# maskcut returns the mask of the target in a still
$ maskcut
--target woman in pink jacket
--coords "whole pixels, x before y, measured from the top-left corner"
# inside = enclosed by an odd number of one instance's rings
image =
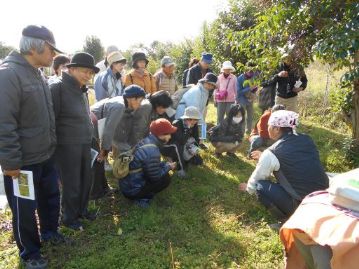
[[[229,116],[228,115],[231,105],[235,103],[236,99],[237,89],[237,81],[236,76],[231,73],[235,71],[235,69],[230,61],[226,61],[222,64],[221,73],[218,77],[217,88],[214,93],[214,98],[215,104],[217,108],[217,124],[220,124],[223,120],[225,115]]]

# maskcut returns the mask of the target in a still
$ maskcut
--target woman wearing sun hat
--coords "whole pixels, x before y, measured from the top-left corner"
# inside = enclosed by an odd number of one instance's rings
[[[122,80],[122,73],[123,69],[126,64],[126,60],[119,51],[116,51],[111,53],[107,56],[107,60],[109,67],[98,75],[95,82],[95,86],[96,97],[97,101],[99,101],[106,98],[110,98],[123,95],[124,86]]]
[[[237,93],[237,80],[236,76],[232,74],[235,70],[230,61],[226,61],[222,64],[221,73],[218,77],[217,88],[214,92],[214,100],[217,107],[217,124],[220,124],[223,120],[225,115],[228,116],[231,105],[235,104]]]

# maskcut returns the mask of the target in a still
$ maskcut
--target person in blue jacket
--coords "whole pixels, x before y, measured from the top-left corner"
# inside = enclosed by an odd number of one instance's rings
[[[136,145],[134,152],[134,159],[130,162],[129,167],[130,172],[126,177],[119,182],[120,188],[125,197],[136,202],[141,207],[148,207],[151,200],[154,196],[157,193],[168,187],[170,183],[169,170],[175,170],[177,164],[174,162],[167,162],[161,161],[160,147],[169,142],[171,136],[177,129],[167,119],[161,118],[152,122],[150,126],[150,134]]]
[[[253,103],[254,99],[253,98],[255,95],[255,91],[257,90],[257,86],[254,85],[253,80],[253,79],[255,75],[254,71],[250,68],[245,72],[239,76],[238,75],[237,82],[237,103],[238,103],[245,109],[246,113],[246,120],[245,118],[246,125],[246,131],[247,135],[249,135],[252,129],[253,115],[254,112],[253,107]]]

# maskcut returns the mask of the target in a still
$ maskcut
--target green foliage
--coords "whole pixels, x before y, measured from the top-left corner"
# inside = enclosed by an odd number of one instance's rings
[[[205,49],[214,54],[214,65],[218,68],[224,61],[229,60],[236,66],[238,72],[243,72],[243,67],[248,61],[254,58],[249,58],[245,51],[234,49],[233,33],[240,31],[243,31],[255,25],[256,21],[256,14],[268,6],[268,4],[264,1],[244,0],[230,0],[227,10],[222,11],[218,14],[218,18],[209,25],[205,25],[202,33],[202,37]]]
[[[12,50],[14,50],[16,49],[10,46],[5,45],[3,42],[0,42],[0,59],[4,59]]]
[[[98,37],[94,36],[87,36],[83,48],[84,51],[90,54],[94,57],[96,63],[100,61],[104,58],[104,49],[102,45],[101,41]]]

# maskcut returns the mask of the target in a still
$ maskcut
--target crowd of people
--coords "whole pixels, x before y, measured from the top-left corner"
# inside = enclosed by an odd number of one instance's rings
[[[234,75],[236,69],[229,60],[222,63],[220,75],[215,75],[210,68],[213,61],[212,53],[203,52],[200,59],[191,59],[188,69],[184,71],[181,89],[174,75],[176,64],[169,55],[162,58],[160,70],[153,75],[146,69],[149,61],[143,52],[135,52],[132,56],[132,69],[125,74],[127,60],[114,45],[107,49],[105,59],[96,65],[93,56],[84,52],[76,53],[70,58],[57,49],[52,32],[43,26],[29,25],[23,29],[19,51],[12,51],[0,66],[0,164],[4,172],[6,193],[13,216],[13,231],[21,259],[27,269],[47,268],[47,261],[40,253],[41,242],[63,243],[67,240],[59,231],[59,224],[74,230],[85,230],[83,219],[94,221],[98,215],[88,210],[89,199],[100,199],[115,190],[106,181],[105,166],[111,163],[114,175],[118,180],[121,193],[141,207],[146,208],[157,193],[170,185],[172,175],[188,179],[188,167],[192,165],[203,165],[202,150],[210,150],[205,143],[206,138],[214,148],[216,158],[221,158],[223,153],[232,158],[240,158],[236,155],[244,139],[250,140],[250,147],[245,154],[258,162],[247,183],[241,183],[238,189],[256,195],[259,201],[281,224],[290,218],[303,199],[310,193],[327,188],[330,182],[320,162],[318,150],[310,136],[298,133],[296,129],[299,121],[297,95],[307,87],[307,79],[302,67],[297,65],[293,56],[289,54],[283,55],[278,72],[260,85],[257,80],[258,72],[250,62],[243,73],[238,76]],[[32,171],[36,200],[23,199],[14,195],[12,180],[18,177],[21,170]],[[268,106],[257,123],[253,126],[253,106],[259,87],[276,86],[276,96],[272,96],[273,106]],[[212,97],[217,111],[217,124],[206,131],[206,119],[208,103]],[[53,76],[45,77],[40,68],[53,66]],[[88,85],[94,77],[94,95],[91,100]],[[39,231],[35,211],[39,218]],[[273,174],[276,181],[269,180]]]

